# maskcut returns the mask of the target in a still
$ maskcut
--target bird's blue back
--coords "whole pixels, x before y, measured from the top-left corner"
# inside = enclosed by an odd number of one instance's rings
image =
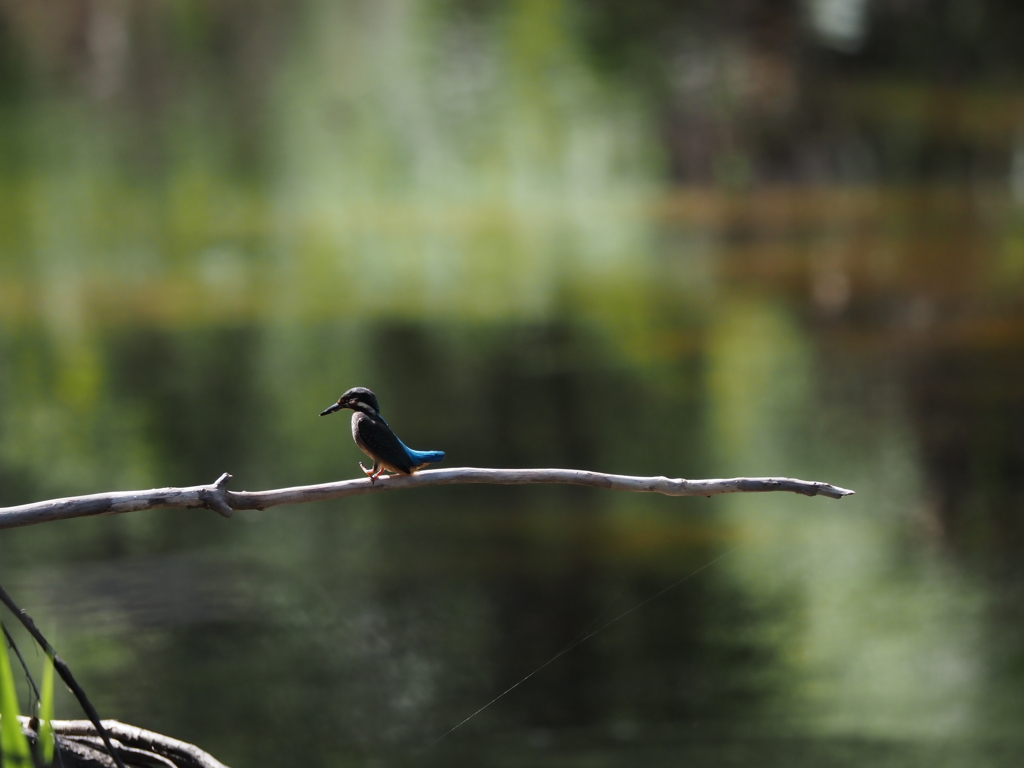
[[[427,464],[439,462],[443,460],[445,456],[445,451],[417,451],[406,446],[400,439],[399,442],[408,454],[414,466],[421,466]]]

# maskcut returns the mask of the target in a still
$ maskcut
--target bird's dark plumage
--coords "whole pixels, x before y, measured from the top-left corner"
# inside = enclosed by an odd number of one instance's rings
[[[377,399],[373,392],[363,387],[349,389],[335,404],[322,411],[321,416],[347,408],[354,411],[351,424],[353,439],[362,451],[374,461],[373,468],[369,470],[360,465],[373,481],[384,469],[397,473],[409,474],[429,464],[444,460],[444,451],[417,451],[404,445],[380,414]]]
[[[355,413],[352,422],[353,437],[359,447],[371,457],[388,467],[408,475],[414,470],[413,462],[405,447],[381,417],[373,418],[364,414]]]

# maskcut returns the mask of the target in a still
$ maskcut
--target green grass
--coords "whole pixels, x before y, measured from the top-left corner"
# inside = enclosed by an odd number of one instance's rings
[[[32,765],[28,741],[22,732],[18,717],[19,713],[16,690],[6,644],[0,639],[0,768],[24,768]]]
[[[40,693],[40,702],[38,740],[43,764],[48,765],[52,762],[54,753],[54,738],[52,726],[53,702],[54,689],[53,685],[54,667],[52,658],[48,655],[44,664],[42,679],[42,687]]]

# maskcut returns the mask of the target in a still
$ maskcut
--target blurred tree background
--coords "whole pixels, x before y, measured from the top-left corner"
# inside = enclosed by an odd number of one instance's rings
[[[1023,612],[1024,292],[1024,8],[1008,0],[296,0],[0,1],[0,505],[110,490],[209,482],[229,470],[241,490],[354,477],[359,455],[344,420],[315,417],[349,385],[374,388],[390,423],[415,448],[447,450],[449,466],[577,466],[620,473],[695,476],[778,474],[827,480],[859,491],[841,504],[779,495],[707,500],[658,499],[569,488],[442,488],[220,518],[172,510],[54,524],[0,534],[0,582],[41,622],[105,715],[194,742],[231,765],[734,765],[1016,765],[1024,700]],[[418,751],[573,641],[726,552],[725,558],[558,660],[434,747]],[[59,716],[79,716],[70,697],[57,700]]]

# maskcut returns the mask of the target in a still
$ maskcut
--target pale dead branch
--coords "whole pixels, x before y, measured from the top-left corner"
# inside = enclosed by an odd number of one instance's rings
[[[615,475],[573,469],[497,469],[464,467],[421,471],[407,476],[383,476],[374,482],[363,478],[330,483],[253,492],[227,490],[226,485],[232,476],[226,473],[210,485],[108,493],[56,499],[0,509],[0,529],[11,528],[70,518],[115,514],[161,508],[204,508],[230,518],[233,511],[264,509],[278,505],[307,503],[400,489],[459,484],[521,485],[526,484],[567,484],[626,491],[659,493],[670,496],[711,496],[729,493],[750,493],[780,491],[839,499],[855,492],[828,483],[786,478],[740,478],[695,480]]]

